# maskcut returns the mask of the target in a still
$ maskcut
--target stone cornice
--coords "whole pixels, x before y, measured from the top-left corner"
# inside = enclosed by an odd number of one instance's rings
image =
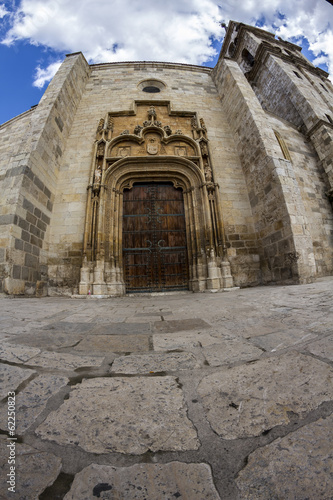
[[[14,121],[18,120],[31,113],[33,113],[38,105],[35,105],[30,108],[30,109],[25,111],[18,115],[12,118],[1,124],[0,125],[0,129],[4,128],[8,125],[13,123]]]
[[[97,69],[104,69],[116,67],[123,68],[136,68],[140,69],[151,68],[158,68],[175,69],[179,70],[201,72],[210,74],[213,70],[213,68],[203,66],[195,65],[180,63],[158,62],[154,61],[140,61],[142,62],[134,61],[129,61],[127,62],[116,62],[95,64],[89,65],[93,70]]]

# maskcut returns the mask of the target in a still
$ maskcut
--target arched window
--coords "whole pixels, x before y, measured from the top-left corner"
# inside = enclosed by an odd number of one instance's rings
[[[245,48],[244,48],[242,52],[242,58],[245,63],[251,67],[253,67],[255,60],[251,53]]]
[[[285,159],[291,162],[292,161],[291,158],[288,148],[284,140],[280,134],[276,131],[274,130],[275,135],[280,146],[282,152]]]

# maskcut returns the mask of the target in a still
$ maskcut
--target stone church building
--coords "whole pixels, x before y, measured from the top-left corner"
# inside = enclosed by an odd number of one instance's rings
[[[131,62],[89,65],[81,53],[69,54],[50,84],[39,104],[0,127],[0,291],[9,294],[116,296],[131,292],[155,292],[173,290],[211,291],[266,284],[308,283],[318,277],[333,274],[333,88],[325,72],[315,67],[302,55],[300,47],[277,38],[270,32],[230,21],[216,68],[173,63]]]

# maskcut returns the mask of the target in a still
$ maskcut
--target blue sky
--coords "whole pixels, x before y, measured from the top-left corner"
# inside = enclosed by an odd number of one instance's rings
[[[214,66],[222,43],[225,31],[219,24],[231,20],[259,26],[274,32],[286,40],[302,45],[304,54],[316,65],[333,74],[333,6],[325,0],[250,0],[167,0],[88,0],[0,0],[0,62],[1,66],[0,81],[0,124],[21,113],[38,103],[57,68],[67,53],[82,51],[89,63],[142,60],[171,61]]]

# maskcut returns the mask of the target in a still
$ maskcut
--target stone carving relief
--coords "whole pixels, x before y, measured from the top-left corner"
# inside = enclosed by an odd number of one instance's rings
[[[158,153],[159,145],[156,138],[152,137],[151,136],[148,140],[147,147],[147,153],[151,155],[155,155]]]
[[[143,126],[139,125],[137,125],[134,130],[134,134],[136,135],[140,135],[141,131],[143,130]]]
[[[156,116],[156,111],[154,106],[150,106],[149,110],[148,111],[148,121],[149,121],[153,124],[155,120],[157,115]]]
[[[103,137],[103,133],[105,121],[102,117],[99,121],[98,126],[96,132],[96,139],[98,140],[102,138]]]
[[[205,138],[207,137],[207,129],[204,122],[203,118],[200,118],[200,126],[202,133]]]
[[[105,144],[106,143],[102,142],[98,144],[97,151],[97,157],[103,157],[104,155],[105,148]]]
[[[184,146],[176,146],[175,149],[175,155],[185,157],[183,156],[187,156],[187,148]]]
[[[97,130],[97,132],[101,132],[103,130],[104,126],[105,119],[104,121],[103,117],[102,119],[100,119]]]
[[[101,170],[100,168],[96,168],[95,170],[94,177],[94,183],[99,183],[101,180],[101,174],[102,176]]]
[[[112,117],[110,115],[108,118],[107,129],[111,131],[113,131],[114,123],[114,121]]]
[[[183,190],[185,206],[191,221],[188,225],[193,234],[189,239],[192,245],[188,255],[192,277],[192,289],[199,292],[207,288],[216,289],[232,286],[232,278],[230,272],[230,265],[227,259],[224,231],[221,215],[218,186],[214,181],[214,173],[210,155],[207,129],[203,119],[199,119],[195,113],[183,111],[172,111],[170,105],[164,101],[157,101],[152,105],[137,101],[135,110],[114,112],[99,120],[95,142],[96,154],[93,159],[89,185],[83,253],[85,257],[81,271],[80,293],[84,294],[91,288],[94,294],[112,293],[121,295],[125,293],[123,274],[121,241],[118,237],[122,227],[121,211],[122,195],[124,187],[130,188],[140,179],[160,178]],[[197,253],[200,248],[210,250],[207,252]]]
[[[205,159],[204,164],[204,168],[205,178],[207,182],[212,182],[213,178],[212,174],[212,170],[207,159],[206,161]]]
[[[131,147],[129,146],[123,146],[118,148],[118,156],[122,157],[126,157],[131,155]]]
[[[199,119],[196,115],[189,115],[185,113],[179,114],[182,118],[177,120],[173,119],[172,123],[177,125],[184,124],[186,129],[185,134],[181,128],[175,128],[174,132],[169,124],[165,125],[158,119],[160,114],[165,116],[165,112],[161,109],[161,105],[157,108],[153,105],[146,105],[145,109],[146,119],[139,123],[133,124],[131,130],[129,127],[124,130],[121,129],[126,123],[126,119],[123,118],[124,114],[118,114],[114,117],[108,114],[107,123],[107,128],[102,130],[103,138],[106,137],[106,144],[109,142],[107,158],[113,157],[115,158],[131,156],[138,156],[147,155],[151,156],[160,155],[172,155],[180,157],[190,157],[193,162],[202,170],[206,182],[213,182],[213,172],[210,159],[208,147],[207,129],[202,118]],[[138,139],[126,138],[127,144],[122,144],[115,140],[119,137],[127,135],[134,136]],[[114,131],[116,126],[117,133],[114,139],[107,139],[107,135]],[[105,154],[105,147],[102,155],[102,146],[98,146],[98,156],[102,159]],[[192,136],[199,147],[199,149],[187,140]],[[152,128],[156,129],[156,134],[151,135]],[[143,108],[140,114],[144,119]],[[101,119],[100,126],[104,125],[103,119]],[[179,138],[180,134],[184,137],[184,141]],[[174,136],[175,143],[171,143]],[[128,145],[129,141],[133,145]]]
[[[201,153],[204,156],[208,156],[208,149],[207,145],[205,141],[201,141],[200,143]]]

